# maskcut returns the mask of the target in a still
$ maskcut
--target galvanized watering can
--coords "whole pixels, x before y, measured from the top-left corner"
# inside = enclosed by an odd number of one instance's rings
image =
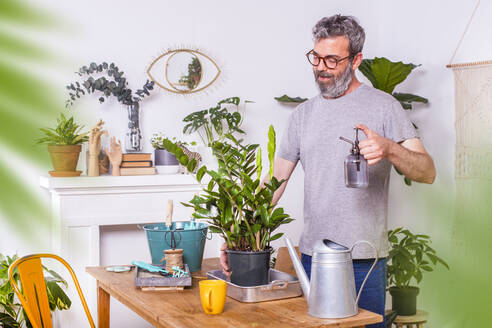
[[[327,239],[320,240],[315,243],[312,257],[311,276],[310,282],[298,257],[290,239],[286,237],[285,241],[303,291],[308,304],[308,313],[312,316],[322,318],[343,318],[353,316],[358,313],[358,302],[362,291],[368,277],[374,268],[379,258],[377,250],[369,241],[357,241],[350,249]],[[376,251],[376,257],[361,286],[359,293],[356,296],[355,282],[352,259],[352,251],[357,244],[367,243]]]

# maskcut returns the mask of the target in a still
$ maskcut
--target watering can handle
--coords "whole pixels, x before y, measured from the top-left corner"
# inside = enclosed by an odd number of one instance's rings
[[[369,276],[373,270],[379,258],[378,250],[376,248],[373,244],[367,241],[363,240],[362,240],[355,243],[350,250],[351,254],[354,248],[354,247],[362,243],[365,243],[369,245],[374,249],[376,253],[376,257],[375,260],[370,269],[366,275],[362,283],[358,294],[355,302],[358,307],[358,302],[363,289],[366,282]]]

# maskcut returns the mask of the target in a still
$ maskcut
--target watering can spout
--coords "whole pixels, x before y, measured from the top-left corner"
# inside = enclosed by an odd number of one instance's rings
[[[289,254],[293,263],[297,276],[301,285],[302,290],[306,300],[309,298],[310,288],[310,282],[304,269],[298,257],[295,249],[292,244],[291,240],[287,237],[285,237],[284,240],[289,252]]]

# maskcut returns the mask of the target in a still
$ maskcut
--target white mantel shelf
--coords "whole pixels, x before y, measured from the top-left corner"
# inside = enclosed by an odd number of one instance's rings
[[[195,177],[191,175],[175,174],[171,175],[152,175],[130,176],[114,176],[106,175],[95,177],[82,176],[78,177],[62,177],[40,176],[40,186],[51,191],[67,194],[89,194],[106,193],[118,190],[119,193],[134,192],[152,192],[158,190],[168,189],[176,191],[184,191],[188,189],[195,189],[200,186]]]

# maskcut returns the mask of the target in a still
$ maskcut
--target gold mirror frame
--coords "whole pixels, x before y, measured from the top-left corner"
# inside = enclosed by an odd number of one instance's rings
[[[203,76],[203,66],[200,60],[196,55],[189,51],[180,50],[182,51],[177,51],[171,54],[168,58],[166,62],[164,75],[165,75],[166,80],[170,86],[178,92],[183,92],[190,93],[188,92],[193,91],[197,88],[196,87],[192,89],[186,90],[181,90],[174,86],[174,84],[169,80],[168,73],[168,69],[170,61],[174,56],[180,53],[187,53],[192,55],[197,59],[200,64],[200,78],[198,82],[197,81],[197,86],[200,84]]]
[[[189,94],[201,91],[208,87],[216,81],[221,73],[221,71],[215,61],[205,54],[198,50],[186,49],[180,49],[170,50],[162,54],[155,58],[149,66],[146,72],[150,79],[161,88],[174,93],[183,94]],[[158,82],[156,78],[151,74],[151,70],[155,63],[164,57],[170,55],[166,62],[166,70],[169,63],[169,59],[175,55],[182,52],[189,53],[196,56],[199,61],[202,68],[202,72],[199,84],[203,77],[203,66],[199,58],[194,54],[198,54],[209,60],[214,66],[217,70],[217,72],[213,79],[203,87],[197,88],[190,90],[180,90],[176,88],[174,90],[165,86]],[[174,88],[168,79],[166,71],[164,74],[168,84],[173,88]]]

